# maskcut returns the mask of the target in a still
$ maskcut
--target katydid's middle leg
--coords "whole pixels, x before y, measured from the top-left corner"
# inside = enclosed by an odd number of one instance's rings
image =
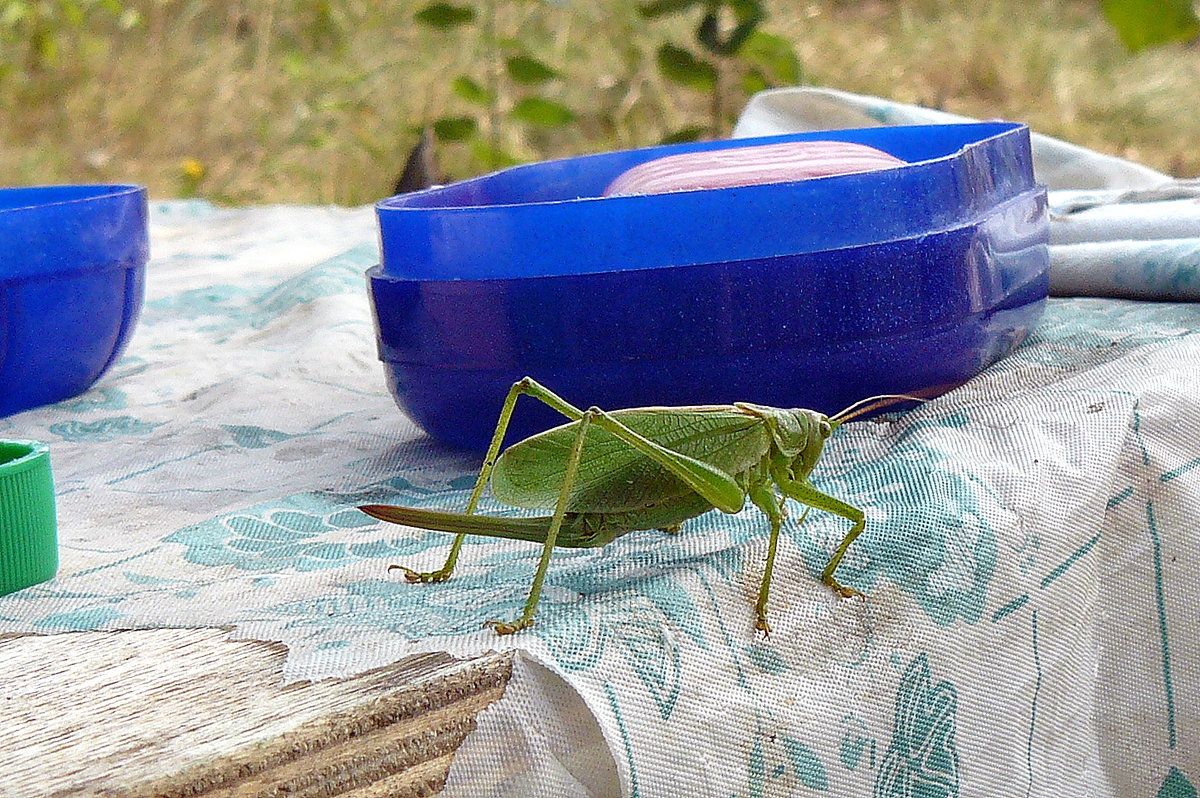
[[[571,490],[574,484],[588,427],[595,413],[590,410],[580,418],[574,442],[569,456],[552,520],[547,533],[541,556],[531,589],[521,616],[514,623],[490,621],[486,624],[492,626],[499,635],[512,634],[532,625],[543,584],[559,531],[564,518]]]
[[[537,398],[570,419],[579,419],[584,413],[563,400],[528,376],[512,385],[503,404],[495,430],[465,511],[468,516],[474,514],[483,491],[491,475],[512,416],[517,398],[523,394]],[[437,571],[421,573],[395,564],[388,569],[402,569],[407,580],[412,583],[444,582],[452,573],[466,536],[465,533],[459,533],[455,537],[446,561]]]
[[[748,488],[748,497],[769,519],[771,529],[766,560],[755,607],[756,617],[755,628],[769,636],[771,630],[766,618],[766,609],[777,549],[779,532],[786,513],[785,509],[775,494],[772,484],[764,480],[754,482]]]

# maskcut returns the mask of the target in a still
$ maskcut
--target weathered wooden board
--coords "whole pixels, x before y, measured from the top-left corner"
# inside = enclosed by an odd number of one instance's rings
[[[0,638],[0,704],[4,712],[4,733],[0,739],[0,796],[121,796],[125,798],[223,798],[276,795],[312,797],[430,796],[441,790],[455,750],[474,725],[476,713],[502,696],[511,672],[511,657],[497,654],[461,662],[444,655],[422,655],[348,679],[284,685],[281,670],[287,651],[279,644],[232,640],[220,629],[163,629]]]

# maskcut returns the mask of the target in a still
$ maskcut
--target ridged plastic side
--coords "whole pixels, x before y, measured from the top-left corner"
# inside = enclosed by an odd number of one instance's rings
[[[55,501],[48,451],[44,446],[19,442],[0,442],[0,594],[5,594],[54,578],[58,565]],[[28,455],[14,457],[19,446],[25,447]]]

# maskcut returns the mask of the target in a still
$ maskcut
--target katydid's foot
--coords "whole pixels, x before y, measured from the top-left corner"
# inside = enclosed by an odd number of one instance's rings
[[[837,595],[842,598],[852,598],[857,597],[865,600],[865,596],[862,592],[850,587],[843,586],[831,577],[824,579],[825,584]]]
[[[764,614],[760,613],[755,624],[755,629],[762,632],[766,638],[769,638],[772,630],[770,626],[767,622]]]
[[[681,529],[681,524],[676,524],[660,528],[660,531],[671,535],[675,535],[679,533]]]
[[[534,619],[524,617],[512,622],[488,621],[483,626],[493,628],[498,635],[510,635],[527,628],[531,627],[534,623]]]
[[[418,572],[403,566],[397,565],[392,565],[388,567],[388,571],[400,570],[404,573],[405,579],[410,583],[434,583],[446,581],[450,575],[450,571],[446,570],[440,570],[426,573]]]

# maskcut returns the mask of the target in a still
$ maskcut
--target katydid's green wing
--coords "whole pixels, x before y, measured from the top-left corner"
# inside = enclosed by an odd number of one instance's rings
[[[759,461],[768,452],[771,438],[760,418],[730,406],[698,406],[694,407],[638,408],[612,411],[609,415],[630,429],[668,449],[696,459],[735,476]],[[592,424],[587,431],[576,480],[568,501],[567,512],[618,513],[659,506],[662,502],[692,493],[690,487],[663,467],[612,434]],[[552,510],[559,495],[568,458],[575,440],[578,422],[572,422],[530,437],[508,448],[498,460],[491,476],[491,491],[497,499],[512,506]]]

